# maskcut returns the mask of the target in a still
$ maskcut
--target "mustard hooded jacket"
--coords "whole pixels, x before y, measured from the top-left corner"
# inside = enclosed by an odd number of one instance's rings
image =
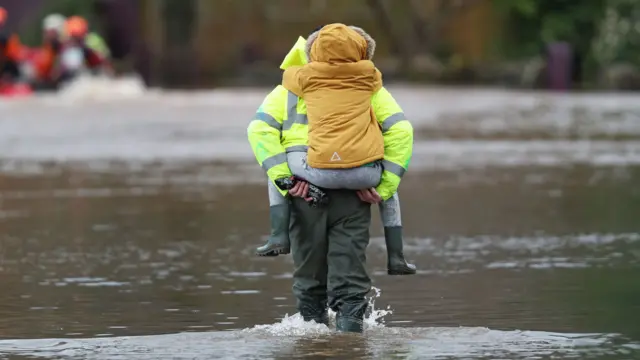
[[[382,88],[382,76],[368,56],[368,43],[365,37],[347,25],[337,23],[324,26],[315,37],[308,40],[309,64],[287,68],[283,75],[283,86],[304,100],[307,108],[308,126],[308,164],[315,168],[354,168],[384,158],[384,142],[380,126],[376,119],[371,103],[371,97]]]

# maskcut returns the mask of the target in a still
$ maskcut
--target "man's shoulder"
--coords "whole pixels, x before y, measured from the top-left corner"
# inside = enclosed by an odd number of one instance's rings
[[[284,86],[280,85],[278,85],[268,94],[265,100],[266,101],[281,101],[286,100],[288,91]]]
[[[267,113],[276,118],[280,118],[284,116],[284,110],[287,98],[287,90],[281,85],[279,85],[269,92],[262,102],[257,111]]]
[[[375,98],[383,96],[390,96],[390,94],[386,87],[382,86],[376,91],[375,91],[372,97],[373,98]]]

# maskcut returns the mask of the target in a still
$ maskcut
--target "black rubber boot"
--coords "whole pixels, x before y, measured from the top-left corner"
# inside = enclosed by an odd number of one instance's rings
[[[339,308],[336,315],[336,330],[342,332],[363,333],[363,322],[364,316],[368,307],[366,300],[363,301],[354,303],[343,303]]]
[[[255,253],[259,256],[277,256],[281,254],[290,254],[289,224],[290,222],[290,213],[289,202],[287,201],[283,204],[275,205],[270,207],[270,213],[271,233],[267,243],[264,245],[257,248]]]
[[[388,260],[387,266],[389,275],[412,275],[416,273],[416,266],[407,262],[404,257],[403,250],[402,226],[396,226],[392,227],[384,227],[385,241],[387,250]]]
[[[328,312],[326,308],[320,305],[303,304],[299,306],[300,312],[305,322],[314,321],[319,324],[323,324],[329,326]]]
[[[361,333],[363,332],[363,321],[362,319],[340,316],[336,316],[336,330],[340,332],[344,332]]]

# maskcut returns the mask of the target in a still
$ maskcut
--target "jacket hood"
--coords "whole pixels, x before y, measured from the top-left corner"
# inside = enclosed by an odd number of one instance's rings
[[[316,31],[309,36],[306,42],[305,50],[307,61],[336,62],[352,62],[364,60],[372,60],[375,52],[376,44],[373,38],[361,28],[353,26],[348,26],[338,23],[327,25]]]
[[[297,41],[285,57],[283,61],[280,66],[280,69],[285,70],[293,66],[300,66],[304,65],[308,63],[306,52],[306,47],[307,41],[303,37],[299,37]]]
[[[308,59],[313,62],[338,63],[350,63],[367,60],[367,42],[364,37],[354,30],[346,25],[337,23],[338,24],[330,24],[325,26],[319,30],[317,36],[311,41],[307,41],[308,55]]]
[[[309,62],[311,50],[313,45],[319,37],[320,33],[326,26],[320,29],[315,31],[306,39],[300,36],[285,57],[279,68],[285,70],[293,66],[301,66],[306,64]],[[354,26],[349,26],[349,28],[364,38],[366,42],[366,60],[372,60],[376,47],[376,42],[372,37],[361,28]],[[331,24],[334,25],[345,25],[339,24]]]

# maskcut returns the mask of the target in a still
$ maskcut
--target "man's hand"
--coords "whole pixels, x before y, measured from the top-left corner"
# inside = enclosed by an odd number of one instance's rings
[[[309,186],[307,182],[299,180],[297,180],[295,185],[289,190],[289,194],[292,196],[296,197],[300,197],[304,199],[305,201],[309,201],[314,200],[310,197],[308,197],[308,194]]]
[[[361,201],[366,202],[372,204],[377,204],[383,201],[381,197],[374,188],[368,188],[370,189],[365,189],[357,191],[357,194]]]

